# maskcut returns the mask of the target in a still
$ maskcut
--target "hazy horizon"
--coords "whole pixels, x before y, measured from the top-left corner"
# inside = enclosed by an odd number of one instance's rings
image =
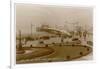
[[[36,27],[40,26],[42,24],[46,24],[51,26],[52,27],[58,26],[58,28],[67,29],[73,29],[73,25],[71,25],[77,22],[84,28],[88,29],[92,27],[92,25],[93,19],[92,21],[93,15],[92,8],[90,7],[76,7],[58,6],[39,5],[29,4],[16,4],[16,32],[18,32],[18,30],[21,30],[23,34],[29,34],[30,32],[31,23],[33,26],[33,33],[37,31],[35,31],[36,29]]]

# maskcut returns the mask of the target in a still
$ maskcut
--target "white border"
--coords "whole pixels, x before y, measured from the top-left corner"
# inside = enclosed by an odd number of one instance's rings
[[[12,0],[11,3],[11,68],[13,69],[22,68],[20,69],[24,68],[22,69],[26,68],[30,68],[29,69],[36,67],[40,67],[39,66],[41,67],[50,66],[48,65],[53,66],[59,65],[57,66],[62,65],[60,66],[67,65],[75,65],[79,64],[77,65],[82,64],[88,64],[92,62],[93,63],[95,63],[95,60],[89,61],[81,61],[67,62],[60,62],[46,63],[39,63],[27,64],[23,64],[19,65],[19,64],[16,65],[15,59],[14,54],[15,56],[15,46],[14,48],[15,42],[15,37],[14,39],[15,35],[15,26],[16,28],[15,23],[15,5],[13,4],[17,3],[21,3],[34,4],[46,5],[50,5],[65,6],[71,6],[78,7],[76,6],[83,7],[94,7],[94,4],[88,2],[88,0],[84,2],[86,3],[78,2],[71,2],[74,0],[71,0],[67,2],[66,0],[60,1],[56,1],[50,0],[52,1],[48,0],[42,0],[44,1],[40,0]],[[94,51],[93,54],[95,55]],[[93,23],[95,21],[94,19]]]

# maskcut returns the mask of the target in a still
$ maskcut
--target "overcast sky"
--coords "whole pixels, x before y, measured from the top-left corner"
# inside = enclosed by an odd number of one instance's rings
[[[20,30],[23,32],[21,33],[27,34],[25,33],[30,33],[30,27],[32,22],[33,26],[33,31],[34,33],[36,29],[35,29],[36,27],[41,25],[42,24],[48,24],[53,27],[57,25],[59,29],[60,28],[62,28],[58,26],[62,26],[65,29],[71,29],[73,28],[72,24],[74,24],[78,22],[79,24],[85,28],[91,28],[92,26],[92,8],[86,7],[70,7],[64,6],[66,7],[58,6],[51,6],[41,5],[25,4],[16,4],[16,29],[17,27],[16,31]]]

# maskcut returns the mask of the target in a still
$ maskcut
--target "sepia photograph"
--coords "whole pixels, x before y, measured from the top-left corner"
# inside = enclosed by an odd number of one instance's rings
[[[65,6],[47,5],[31,4],[17,3],[15,5],[15,40],[16,38],[15,43],[16,43],[15,48],[15,58],[16,64],[23,64],[36,63],[53,62],[57,62],[82,61],[86,61],[93,60],[93,8],[91,7],[72,6]]]

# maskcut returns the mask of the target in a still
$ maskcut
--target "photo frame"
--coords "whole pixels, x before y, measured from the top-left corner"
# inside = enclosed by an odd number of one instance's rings
[[[11,68],[24,67],[31,67],[35,64],[40,63],[49,63],[54,62],[52,63],[59,62],[69,62],[67,63],[76,62],[81,62],[86,61],[88,62],[93,60],[93,7],[89,6],[68,5],[60,5],[54,4],[56,5],[48,4],[35,3],[31,1],[20,1],[14,0],[16,1],[11,1]],[[40,31],[37,33],[35,32]],[[91,33],[91,37],[90,35]]]

